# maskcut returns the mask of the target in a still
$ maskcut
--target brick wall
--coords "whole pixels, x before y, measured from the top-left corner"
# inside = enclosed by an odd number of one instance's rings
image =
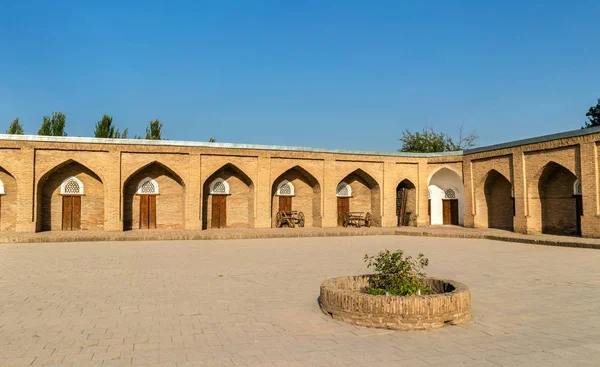
[[[5,231],[13,231],[16,229],[17,217],[17,185],[14,177],[4,169],[0,169],[0,179],[4,185],[4,193],[6,194],[0,196],[0,230]]]

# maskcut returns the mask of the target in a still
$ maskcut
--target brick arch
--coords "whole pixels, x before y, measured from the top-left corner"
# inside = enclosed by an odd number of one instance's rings
[[[37,210],[36,231],[54,231],[62,229],[62,214],[63,206],[60,188],[63,182],[70,177],[74,177],[84,185],[86,194],[81,197],[81,230],[104,230],[104,200],[105,194],[104,181],[101,176],[91,169],[75,160],[69,159],[55,166],[43,174],[37,182]]]
[[[480,181],[475,188],[476,204],[476,220],[479,227],[495,228],[509,230],[513,231],[514,213],[514,201],[512,193],[512,185],[509,179],[505,175],[494,169],[490,169]]]
[[[578,233],[578,224],[576,200],[573,196],[573,186],[577,178],[573,172],[564,166],[553,161],[550,161],[536,173],[533,180],[529,183],[528,194],[529,198],[529,212],[528,231],[533,232],[539,232],[551,234],[574,235]]]
[[[396,206],[397,226],[416,226],[416,214],[417,192],[416,187],[413,182],[408,179],[404,179],[396,186]],[[404,206],[404,215],[402,216],[402,209]]]
[[[305,226],[310,227],[320,227],[322,222],[321,207],[321,186],[317,178],[300,165],[295,165],[282,173],[272,182],[271,189],[271,198],[272,226],[275,227],[275,217],[279,209],[279,203],[277,193],[277,188],[280,183],[284,181],[290,181],[296,190],[292,199],[292,210],[302,211],[305,216]]]
[[[0,167],[0,179],[2,182],[4,187],[4,191],[2,195],[0,195],[0,231],[14,231],[16,227],[17,218],[17,180],[10,172],[3,167]]]
[[[206,179],[203,184],[202,207],[202,228],[205,229],[211,228],[212,202],[210,192],[210,186],[212,182],[218,178],[225,180],[229,186],[229,193],[227,196],[226,211],[227,227],[250,228],[254,228],[254,205],[255,185],[251,178],[241,169],[232,163],[227,163],[222,166]]]
[[[156,181],[160,188],[159,193],[156,197],[156,225],[158,229],[181,229],[185,228],[186,194],[186,185],[180,175],[168,166],[161,162],[155,160],[144,165],[138,168],[126,178],[123,184],[123,230],[134,230],[139,228],[140,202],[140,197],[137,193],[139,182],[148,177]]]
[[[352,197],[350,203],[350,211],[355,212],[369,212],[372,216],[372,226],[381,226],[381,190],[379,184],[376,179],[362,169],[358,168],[345,176],[340,182],[346,182],[352,189]]]

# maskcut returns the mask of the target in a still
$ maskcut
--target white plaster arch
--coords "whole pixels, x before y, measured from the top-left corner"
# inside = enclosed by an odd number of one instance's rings
[[[294,196],[294,187],[292,183],[286,180],[284,180],[277,186],[276,195],[279,196]]]
[[[210,194],[213,195],[226,195],[230,194],[230,188],[228,183],[222,178],[216,178],[210,185]]]
[[[576,195],[582,195],[582,190],[581,183],[579,179],[578,179],[574,182],[573,187],[573,194]]]
[[[82,182],[76,177],[73,176],[66,179],[61,183],[60,190],[61,195],[84,195],[84,186]]]
[[[352,195],[352,190],[350,185],[345,182],[340,182],[342,183],[339,183],[336,189],[336,196],[339,197],[351,197]]]
[[[463,225],[464,221],[464,188],[461,176],[453,169],[446,167],[442,167],[433,174],[430,179],[428,188],[429,192],[429,197],[431,201],[431,224],[436,225],[443,224],[443,205],[442,201],[446,199],[458,199],[458,215],[459,225]],[[454,194],[454,198],[448,197],[448,190],[451,190]]]
[[[2,180],[0,180],[0,195],[4,195],[6,194],[5,191],[4,182],[3,184]]]
[[[144,178],[146,179],[141,180],[139,184],[138,185],[137,194],[142,195],[158,195],[159,193],[159,186],[157,182],[153,179],[149,177]]]

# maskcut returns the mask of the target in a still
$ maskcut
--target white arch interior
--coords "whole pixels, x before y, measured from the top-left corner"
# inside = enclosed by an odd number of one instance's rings
[[[581,183],[579,179],[578,179],[574,182],[573,189],[573,194],[576,195],[582,195],[582,190]]]
[[[80,180],[75,177],[69,177],[63,181],[60,187],[60,193],[63,195],[84,195],[84,185]],[[4,188],[2,188],[2,193],[4,193]]]
[[[138,184],[137,194],[144,195],[154,195],[159,194],[159,187],[157,182],[153,179],[149,177],[148,177],[144,179]]]
[[[228,195],[230,192],[229,184],[223,179],[221,178],[217,178],[211,183],[210,188],[210,194],[215,195]]]
[[[341,182],[337,187],[336,192],[336,196],[339,197],[351,197],[352,195],[352,190],[350,185],[344,182]]]
[[[4,195],[5,194],[5,190],[3,182],[0,179],[0,195]]]
[[[428,185],[429,193],[429,197],[431,200],[431,225],[443,224],[443,200],[450,199],[458,199],[458,210],[459,224],[463,226],[464,208],[464,189],[462,179],[457,173],[450,169],[443,167],[432,175]]]
[[[278,196],[294,196],[294,187],[292,183],[286,180],[284,180],[279,184],[277,188],[277,192],[276,192]]]

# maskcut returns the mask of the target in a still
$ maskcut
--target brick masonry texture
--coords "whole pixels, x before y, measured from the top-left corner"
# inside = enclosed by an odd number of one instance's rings
[[[351,276],[330,279],[323,282],[320,289],[319,303],[323,312],[334,319],[358,325],[399,330],[411,330],[437,328],[446,325],[454,325],[466,322],[471,320],[471,294],[469,288],[465,285],[454,281],[432,278],[427,278],[426,283],[437,294],[407,297],[389,296],[390,297],[376,296],[360,292],[369,286],[369,276]]]
[[[419,227],[429,226],[428,190],[431,177],[441,169],[449,169],[462,184],[460,195],[461,222],[467,227],[511,229],[518,233],[575,234],[579,226],[583,237],[600,237],[600,175],[598,171],[600,132],[590,129],[590,133],[513,145],[461,154],[405,155],[289,149],[201,145],[138,141],[72,138],[41,139],[37,137],[14,138],[7,135],[0,136],[0,177],[6,189],[0,200],[0,230],[21,232],[56,231],[62,228],[62,201],[59,188],[64,179],[74,176],[84,183],[85,193],[81,200],[81,230],[86,231],[118,231],[139,229],[140,206],[137,186],[146,176],[155,179],[160,188],[156,206],[157,228],[172,230],[198,230],[211,228],[212,198],[208,191],[210,183],[217,178],[226,179],[232,189],[226,200],[227,221],[223,226],[233,228],[272,228],[279,203],[275,188],[281,181],[288,180],[296,187],[291,209],[304,212],[307,227],[336,227],[338,223],[336,188],[344,180],[352,186],[351,211],[372,212],[374,226],[396,227],[398,223],[396,204],[397,189],[402,182],[410,188],[407,209],[410,214],[410,224]],[[582,212],[578,214],[573,188],[576,179],[581,183]]]

